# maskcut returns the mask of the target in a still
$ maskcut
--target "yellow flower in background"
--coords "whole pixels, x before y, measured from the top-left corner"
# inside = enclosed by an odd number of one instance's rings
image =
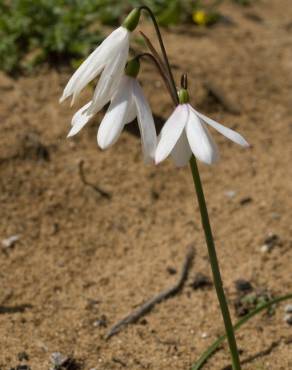
[[[199,25],[206,26],[209,22],[209,17],[207,13],[203,10],[197,10],[199,11],[194,11],[192,17],[194,22]]]

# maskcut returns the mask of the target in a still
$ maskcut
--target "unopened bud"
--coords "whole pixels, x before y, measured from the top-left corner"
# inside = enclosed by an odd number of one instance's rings
[[[187,90],[185,89],[180,89],[178,93],[179,101],[180,104],[187,104],[189,101],[189,94]]]
[[[136,78],[139,72],[140,68],[140,63],[138,58],[133,58],[135,59],[130,60],[127,64],[125,68],[125,74],[131,77]]]
[[[127,16],[122,24],[122,26],[129,30],[131,32],[135,30],[139,22],[141,13],[141,9],[137,8],[134,8]]]

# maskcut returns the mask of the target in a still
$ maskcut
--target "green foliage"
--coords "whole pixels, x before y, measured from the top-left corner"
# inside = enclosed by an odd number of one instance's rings
[[[36,65],[44,61],[53,64],[68,63],[77,64],[95,48],[102,39],[100,29],[101,25],[117,26],[128,12],[134,7],[145,5],[149,6],[157,17],[159,23],[163,26],[175,25],[184,22],[189,22],[207,26],[215,22],[219,19],[216,8],[223,0],[103,0],[0,0],[0,69],[13,74],[21,71],[33,69]],[[243,4],[253,0],[231,0]]]
[[[261,304],[258,304],[256,308],[245,316],[234,325],[234,331],[238,330],[252,318],[265,310],[270,310],[271,308],[274,310],[275,305],[284,301],[291,300],[292,298],[292,294],[287,294],[289,295],[282,296],[274,299],[270,299],[265,302],[263,300]],[[226,338],[226,335],[224,334],[214,341],[208,348],[193,365],[190,370],[201,370],[205,364],[218,350]],[[260,366],[256,369],[260,370],[264,370],[266,369]]]
[[[96,19],[95,13],[98,7],[96,1],[86,0],[11,0],[1,4],[0,9],[0,69],[10,72],[28,68],[43,60],[58,62],[66,61],[70,58],[81,58],[88,54],[93,44],[98,43],[101,39],[100,34],[94,27],[94,23]]]

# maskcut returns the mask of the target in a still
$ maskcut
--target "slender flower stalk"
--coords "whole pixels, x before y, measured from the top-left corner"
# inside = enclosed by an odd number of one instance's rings
[[[173,135],[170,141],[171,145],[168,147],[168,151],[172,153],[177,165],[184,165],[190,156],[190,165],[200,211],[202,224],[204,231],[214,283],[224,323],[231,356],[233,370],[241,370],[239,355],[235,336],[227,301],[225,295],[213,236],[201,180],[195,157],[192,153],[193,150],[196,155],[212,163],[213,159],[217,158],[217,151],[214,152],[214,146],[208,133],[200,121],[200,118],[208,122],[208,118],[204,116],[200,117],[196,111],[192,112],[191,107],[184,107],[181,105],[176,108],[175,114],[179,108],[183,110],[178,113],[183,113],[184,117],[182,121],[177,121],[173,116],[169,119],[168,124],[172,123],[172,126],[176,126],[176,136],[179,140],[176,145]],[[211,120],[213,127],[218,129],[230,139],[238,139],[241,145],[248,146],[247,142],[238,134]],[[162,139],[165,134],[161,133],[161,139],[158,145],[155,158],[156,162],[160,160],[161,148],[163,148]],[[192,128],[187,135],[183,132],[186,123],[197,125],[197,129]],[[184,105],[188,100],[188,96],[185,89],[180,95],[180,100]],[[190,111],[193,115],[193,120],[189,121]],[[192,145],[190,149],[186,136]],[[198,154],[203,154],[203,158]],[[202,152],[201,145],[204,148]]]
[[[188,155],[190,154],[190,165],[200,210],[202,225],[204,230],[206,243],[208,250],[209,258],[213,276],[214,284],[222,315],[230,351],[233,370],[241,370],[239,355],[234,331],[228,306],[223,286],[218,259],[208,213],[203,187],[201,180],[200,175],[195,156],[186,150],[188,147],[186,139],[186,135],[182,135],[179,144],[179,148],[177,147],[173,153],[176,161],[177,165],[184,165]],[[205,139],[210,140],[209,136],[203,129]],[[159,144],[156,153],[156,162],[157,160],[157,153],[159,153]],[[204,142],[196,142],[197,145],[204,144]],[[173,124],[179,124],[182,122],[173,122]],[[211,154],[214,147],[211,147]],[[186,117],[186,121],[188,120],[186,112]],[[215,157],[209,156],[210,159]],[[198,132],[194,132],[195,136]]]
[[[190,165],[200,210],[202,223],[204,231],[213,277],[215,287],[223,318],[232,360],[232,366],[233,370],[239,370],[241,369],[239,356],[235,336],[233,327],[223,286],[215,245],[210,224],[209,217],[204,194],[199,172],[195,158],[193,155],[190,160]]]
[[[224,323],[232,361],[232,366],[233,370],[241,370],[239,355],[235,335],[223,286],[216,250],[208,213],[202,184],[195,157],[191,154],[190,162],[191,170],[200,210],[202,223],[204,229],[206,242],[213,276],[214,283]],[[169,81],[172,87],[172,92],[177,91],[175,82],[159,28],[154,15],[148,7],[141,7],[140,9],[150,10],[150,14],[157,32],[158,37],[163,55],[169,75]],[[177,98],[174,98],[172,93],[170,95],[175,105],[179,106],[179,103],[188,103],[187,84],[187,79],[186,77],[182,79],[182,90],[184,90],[180,95],[176,94]],[[214,128],[215,128],[222,133],[222,129],[217,122],[211,122]],[[209,120],[209,125],[211,120],[202,115],[199,119],[206,121]],[[244,142],[245,146],[247,146],[247,142],[242,138]],[[183,160],[186,156],[184,150]],[[178,122],[173,122],[173,125],[178,124]],[[196,116],[199,112],[195,112]]]
[[[137,57],[139,60],[146,57],[147,58],[149,58],[153,63],[157,69],[165,84],[165,86],[171,96],[173,96],[172,93],[172,86],[168,77],[168,76],[165,71],[159,60],[157,57],[150,53],[144,53],[137,56]],[[174,103],[174,106],[176,106],[176,103]],[[174,98],[173,101],[175,102]]]
[[[177,91],[174,78],[169,61],[166,50],[160,30],[158,23],[154,14],[150,8],[146,6],[142,6],[138,8],[141,12],[143,10],[147,11],[154,25],[155,30],[157,35],[161,50],[163,57],[170,81],[172,88],[173,93],[173,97],[175,100],[177,104],[178,102]]]

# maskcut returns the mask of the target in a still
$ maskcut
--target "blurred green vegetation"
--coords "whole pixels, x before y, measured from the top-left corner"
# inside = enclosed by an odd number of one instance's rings
[[[0,0],[0,70],[13,74],[23,71],[28,71],[44,61],[56,65],[71,63],[83,59],[102,39],[102,25],[109,25],[114,26],[118,25],[125,14],[130,11],[132,7],[143,5],[149,6],[157,16],[159,22],[163,27],[184,22],[192,22],[200,25],[207,26],[219,20],[219,14],[215,8],[224,0],[146,0],[142,1],[136,0],[24,0]],[[250,0],[230,0],[238,3],[247,4]]]

